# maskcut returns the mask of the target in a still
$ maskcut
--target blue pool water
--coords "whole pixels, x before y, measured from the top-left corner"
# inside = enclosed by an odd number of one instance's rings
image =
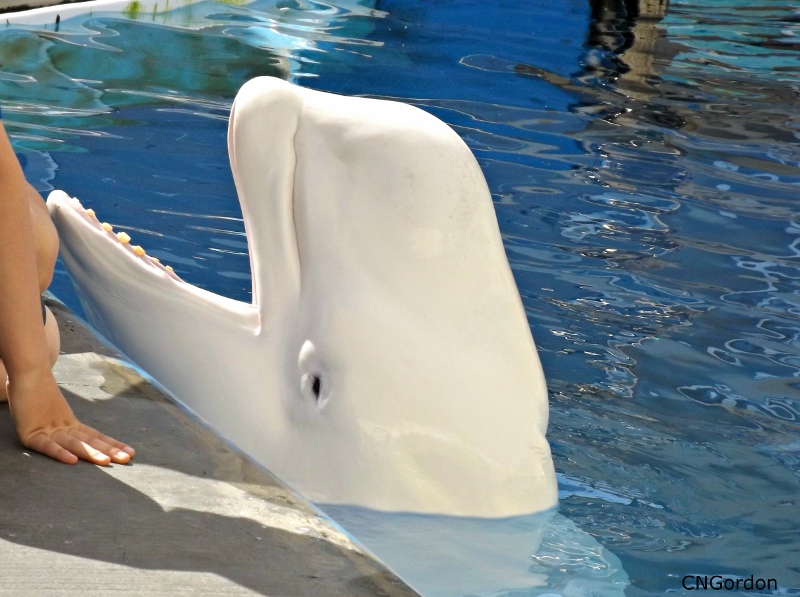
[[[800,1],[684,0],[635,2],[574,0],[547,3],[408,0],[360,1],[257,0],[250,4],[204,2],[164,14],[93,15],[60,22],[59,28],[0,27],[0,91],[6,122],[26,172],[39,190],[64,189],[167,263],[188,281],[233,298],[250,300],[247,246],[225,151],[227,113],[238,86],[255,75],[277,75],[316,89],[399,99],[429,111],[452,126],[475,152],[489,183],[507,251],[547,375],[551,404],[550,439],[560,486],[560,509],[547,520],[508,521],[506,532],[530,532],[538,548],[532,556],[523,545],[506,559],[471,561],[492,591],[510,596],[687,593],[680,581],[687,574],[776,578],[781,596],[800,592]],[[375,521],[362,511],[330,511],[338,521],[365,529],[400,529],[422,545],[431,540],[414,517]],[[432,594],[449,594],[419,558],[385,544],[390,563]],[[81,309],[62,269],[51,290],[76,310]],[[464,545],[491,543],[485,534],[460,530]]]

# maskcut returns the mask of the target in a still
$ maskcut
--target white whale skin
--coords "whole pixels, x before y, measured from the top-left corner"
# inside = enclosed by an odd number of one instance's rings
[[[245,83],[236,97],[229,122],[228,143],[232,170],[242,209],[251,260],[253,305],[228,299],[188,284],[116,240],[63,191],[52,192],[47,202],[61,239],[61,252],[92,325],[208,424],[307,498],[319,503],[356,505],[378,510],[483,517],[506,517],[546,510],[557,502],[556,480],[546,433],[548,408],[545,380],[516,285],[503,248],[488,187],[474,156],[455,132],[433,116],[403,103],[323,93],[264,76]]]

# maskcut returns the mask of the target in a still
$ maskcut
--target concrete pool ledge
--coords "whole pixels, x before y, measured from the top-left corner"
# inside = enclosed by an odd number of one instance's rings
[[[0,0],[0,13],[13,12],[21,11],[45,7],[62,4],[76,2],[85,1],[87,0],[75,0],[64,2],[64,0]]]
[[[173,11],[201,2],[203,0],[0,0],[0,24],[4,20],[6,26],[17,25],[39,27],[57,31],[61,22],[77,16],[97,14],[107,16],[115,13],[132,19],[163,23]],[[236,0],[236,6],[248,4],[254,0]]]
[[[54,373],[67,400],[82,421],[134,446],[138,453],[132,464],[98,467],[82,462],[74,466],[64,465],[22,448],[16,438],[7,404],[0,406],[0,468],[2,472],[0,522],[0,595],[29,596],[197,595],[364,596],[413,597],[415,592],[281,483],[220,440],[214,433],[196,422],[88,330],[73,314],[56,301],[47,301],[59,322],[63,349]]]

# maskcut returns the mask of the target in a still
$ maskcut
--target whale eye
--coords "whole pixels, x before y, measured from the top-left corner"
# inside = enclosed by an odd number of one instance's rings
[[[312,390],[317,400],[319,400],[321,387],[321,378],[315,374],[312,378]]]
[[[317,407],[321,409],[326,406],[329,398],[329,389],[323,379],[323,375],[318,372],[313,373],[304,374],[301,379],[300,387],[302,395],[308,399],[313,401]]]
[[[298,358],[298,366],[300,374],[300,393],[307,400],[314,403],[318,409],[323,409],[328,403],[330,396],[332,378],[324,364],[316,348],[310,340],[306,340],[301,348]]]

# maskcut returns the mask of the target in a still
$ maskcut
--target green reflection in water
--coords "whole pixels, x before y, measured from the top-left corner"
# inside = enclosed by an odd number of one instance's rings
[[[58,31],[42,27],[11,25],[0,32],[0,90],[7,127],[18,150],[61,151],[82,151],[69,140],[81,135],[103,135],[103,129],[130,123],[116,115],[120,108],[148,105],[181,104],[184,108],[199,110],[211,117],[226,118],[232,100],[243,83],[256,76],[303,77],[306,63],[314,64],[302,54],[326,50],[320,44],[365,44],[362,38],[372,30],[371,20],[381,14],[371,9],[371,2],[353,1],[334,7],[320,2],[311,7],[299,3],[234,0],[187,3],[171,11],[166,1],[163,12],[135,0],[120,13],[87,14],[62,21]]]

